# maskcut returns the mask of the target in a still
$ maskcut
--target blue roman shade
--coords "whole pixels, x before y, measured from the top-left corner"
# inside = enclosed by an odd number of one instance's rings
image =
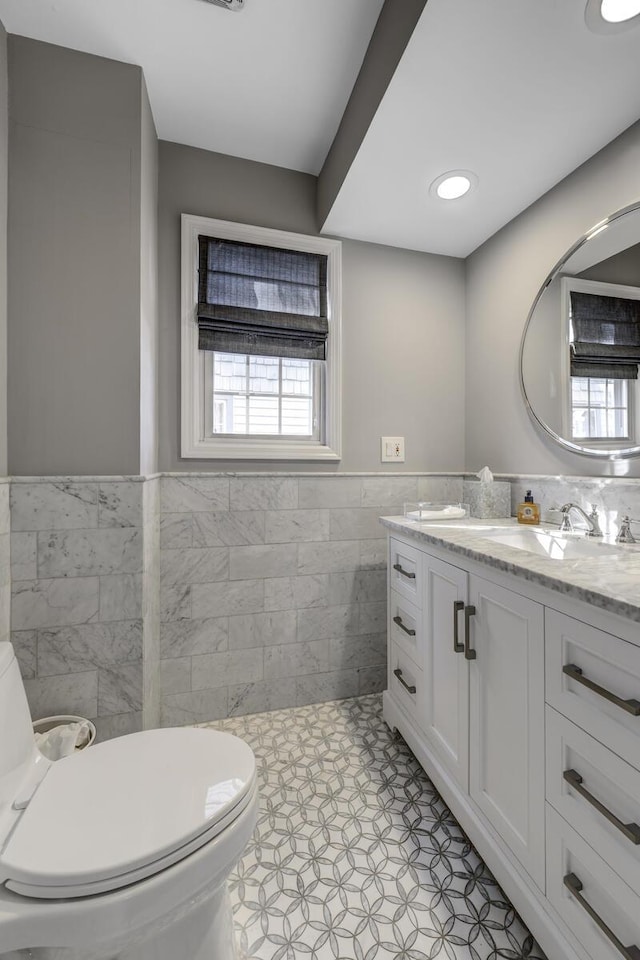
[[[286,358],[325,360],[328,331],[327,292],[327,257],[314,253],[200,236],[197,319],[199,330],[199,349],[212,351]]]

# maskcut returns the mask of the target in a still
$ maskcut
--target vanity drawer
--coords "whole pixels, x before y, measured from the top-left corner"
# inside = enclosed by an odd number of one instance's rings
[[[615,754],[547,705],[546,712],[546,786],[547,800],[633,889],[640,890],[640,773]]]
[[[425,686],[422,672],[397,644],[391,641],[389,648],[389,668],[388,687],[395,700],[402,706],[407,714],[420,726],[424,713]]]
[[[422,629],[422,615],[420,610],[410,601],[406,599],[396,591],[391,590],[389,601],[389,638],[422,670],[424,666],[424,655]]]
[[[636,960],[640,955],[640,897],[598,855],[551,806],[547,803],[547,898],[593,960]]]
[[[389,539],[389,582],[391,589],[396,591],[405,598],[413,602],[416,606],[421,607],[420,575],[421,555],[418,550],[394,538]]]
[[[640,647],[553,610],[547,609],[545,619],[546,675],[546,699],[548,703],[636,768],[640,770]]]

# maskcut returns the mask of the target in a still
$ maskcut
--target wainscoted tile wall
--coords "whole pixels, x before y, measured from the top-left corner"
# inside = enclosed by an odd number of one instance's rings
[[[22,669],[33,718],[62,713],[78,714],[95,720],[100,736],[107,737],[142,727],[143,687],[143,618],[142,603],[143,541],[142,478],[84,479],[43,480],[13,479],[11,483],[11,635]]]
[[[280,475],[224,476],[180,474],[161,477],[161,654],[162,722],[167,725],[191,723],[371,693],[384,689],[386,677],[386,541],[378,517],[401,512],[405,500],[461,498],[462,478],[429,476],[284,476]]]
[[[0,479],[0,639],[7,636],[11,608],[11,635],[20,661],[34,718],[57,713],[77,713],[94,719],[103,739],[145,727],[199,722],[375,692],[385,686],[386,632],[386,569],[385,540],[378,516],[401,513],[403,502],[421,499],[445,501],[462,499],[462,476],[410,475],[173,474],[154,477]],[[548,510],[570,500],[599,506],[604,531],[615,533],[622,514],[640,518],[640,480],[516,476],[500,477],[511,481],[513,509],[531,487],[547,521],[559,518]],[[9,499],[11,510],[11,583],[9,576]]]
[[[143,641],[143,729],[153,728],[160,725],[161,692],[160,685],[160,477],[146,478],[143,487],[143,568],[142,595]]]

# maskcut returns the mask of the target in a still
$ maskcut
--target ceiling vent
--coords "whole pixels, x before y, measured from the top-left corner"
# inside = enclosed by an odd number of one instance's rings
[[[207,0],[207,2],[217,5],[236,12],[241,11],[244,7],[244,0]]]

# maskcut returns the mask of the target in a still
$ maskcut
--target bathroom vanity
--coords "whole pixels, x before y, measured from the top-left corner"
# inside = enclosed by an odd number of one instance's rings
[[[388,629],[388,688],[384,695],[384,720],[401,734],[551,960],[640,960],[640,548],[560,537],[508,521],[461,521],[453,523],[414,523],[398,518],[384,518],[389,537]]]

